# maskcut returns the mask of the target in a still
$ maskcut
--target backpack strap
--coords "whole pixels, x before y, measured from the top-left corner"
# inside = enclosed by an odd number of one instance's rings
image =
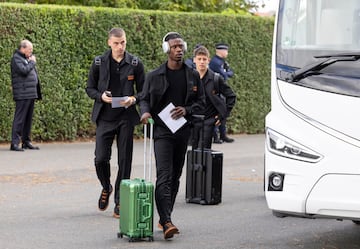
[[[101,67],[102,60],[101,56],[96,56],[94,60],[95,66],[96,64],[95,74],[95,78],[99,79],[100,69],[100,65]],[[139,62],[139,61],[138,57],[134,56],[132,58],[131,65],[136,68],[138,66]]]
[[[131,62],[132,66],[136,66],[135,67],[137,66],[139,61],[137,57],[135,56],[134,55]]]
[[[96,56],[95,59],[95,65],[99,67],[101,64],[101,56]]]
[[[100,73],[100,67],[101,63],[102,59],[101,61],[101,56],[96,56],[94,60],[95,67],[94,72],[94,77],[96,81],[97,82],[98,82]]]
[[[214,85],[215,91],[216,91],[218,95],[220,95],[219,88],[219,82],[220,74],[216,72],[214,72]]]

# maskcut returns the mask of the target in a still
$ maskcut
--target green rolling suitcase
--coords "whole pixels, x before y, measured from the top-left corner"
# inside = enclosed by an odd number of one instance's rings
[[[154,185],[150,182],[137,178],[132,180],[122,180],[120,187],[120,231],[119,236],[122,237],[125,235],[132,241],[143,238],[148,238],[151,242],[153,239],[153,199]]]
[[[147,125],[144,126],[144,179],[137,178],[133,179],[125,179],[121,181],[120,188],[120,222],[119,226],[120,230],[117,237],[122,238],[124,235],[128,237],[130,242],[146,238],[150,241],[153,241],[153,220],[154,198],[154,186],[151,180],[152,143],[153,133],[153,121],[149,119],[150,127],[150,145],[147,149]],[[149,171],[148,176],[149,180],[146,180],[146,164]],[[148,157],[148,152],[150,156]]]

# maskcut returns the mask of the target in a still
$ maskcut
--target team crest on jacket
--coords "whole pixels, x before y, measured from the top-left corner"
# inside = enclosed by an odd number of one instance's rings
[[[130,81],[134,80],[134,75],[128,75],[128,81]]]

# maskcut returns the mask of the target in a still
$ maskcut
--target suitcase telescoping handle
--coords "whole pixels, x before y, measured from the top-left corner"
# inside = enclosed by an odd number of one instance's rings
[[[148,166],[148,180],[151,181],[152,169],[152,165],[153,145],[153,139],[154,121],[151,117],[150,119],[149,117],[148,122],[150,125],[150,131],[149,144],[149,148],[147,148],[147,124],[144,124],[144,168],[144,178],[146,181],[146,169]]]
[[[201,139],[200,137],[201,143],[201,166],[204,166],[204,131],[205,119],[205,115],[199,115],[196,114],[192,115],[194,118],[202,120],[201,121]],[[192,148],[193,152],[195,148]],[[193,154],[194,156],[194,153]]]
[[[200,169],[199,171],[201,175],[201,182],[200,187],[201,185],[200,196],[200,202],[201,204],[206,203],[205,198],[206,176],[205,174],[206,168],[204,160],[205,159],[204,150],[205,152],[204,145],[204,137],[205,119],[205,115],[193,115],[194,118],[202,120],[201,121],[201,139],[200,137],[201,143],[201,158]],[[195,162],[195,157],[194,148],[192,148],[193,162],[194,164]],[[195,184],[196,178],[196,174],[197,173],[193,172],[193,181]],[[194,183],[193,186],[193,193],[195,193],[195,185]]]

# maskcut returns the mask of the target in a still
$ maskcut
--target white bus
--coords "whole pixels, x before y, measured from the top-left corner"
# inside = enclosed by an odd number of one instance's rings
[[[295,216],[313,218],[332,218],[342,220],[350,220],[360,225],[360,24],[360,0],[280,0],[275,23],[272,58],[271,85],[271,110],[266,117],[265,124],[266,133],[264,186],[267,205],[278,217]]]

